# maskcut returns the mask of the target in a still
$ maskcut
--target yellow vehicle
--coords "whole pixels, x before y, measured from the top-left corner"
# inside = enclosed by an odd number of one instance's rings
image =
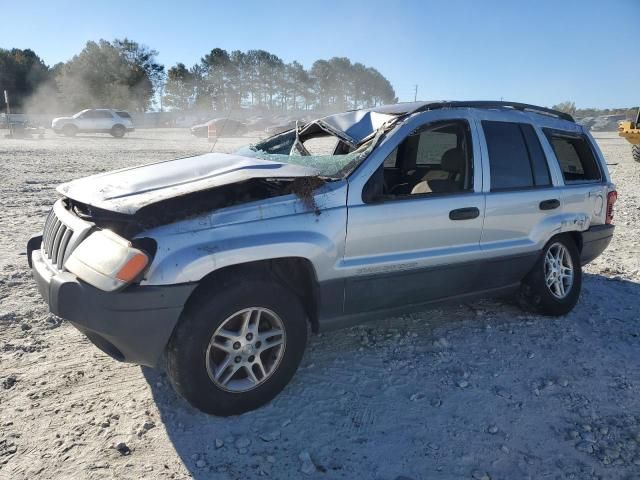
[[[624,138],[632,144],[632,155],[635,161],[640,162],[640,107],[635,122],[629,121],[620,121],[618,129],[619,135]]]

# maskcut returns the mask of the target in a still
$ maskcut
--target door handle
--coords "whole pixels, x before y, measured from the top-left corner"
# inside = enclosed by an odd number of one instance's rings
[[[552,210],[558,208],[560,205],[560,201],[557,199],[548,199],[550,200],[545,200],[540,202],[539,206],[540,210]]]
[[[452,220],[465,220],[477,218],[480,214],[479,208],[474,207],[469,207],[467,208],[462,208],[453,210],[449,212],[449,218]]]

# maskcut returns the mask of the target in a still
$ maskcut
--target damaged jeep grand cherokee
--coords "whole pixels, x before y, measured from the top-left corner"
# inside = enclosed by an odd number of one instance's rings
[[[581,287],[581,266],[598,256],[610,243],[616,193],[603,158],[591,135],[567,114],[531,105],[503,102],[421,102],[377,107],[328,116],[295,128],[231,155],[214,153],[104,173],[63,184],[41,234],[28,241],[28,255],[35,280],[52,313],[70,321],[99,348],[115,359],[165,369],[175,389],[195,407],[217,415],[235,415],[258,407],[276,396],[292,378],[304,353],[309,328],[317,332],[414,309],[445,300],[464,300],[477,296],[516,294],[528,308],[545,315],[566,315],[577,302]]]

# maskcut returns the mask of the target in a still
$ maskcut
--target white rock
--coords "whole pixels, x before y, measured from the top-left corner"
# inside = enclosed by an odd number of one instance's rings
[[[308,452],[304,451],[299,454],[299,459],[301,463],[300,471],[306,475],[310,475],[316,472],[317,470]]]
[[[491,478],[488,473],[477,470],[476,470],[472,472],[472,478],[475,480],[491,480]]]

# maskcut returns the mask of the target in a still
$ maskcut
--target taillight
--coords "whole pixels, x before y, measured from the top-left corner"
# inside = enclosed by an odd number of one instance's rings
[[[609,192],[607,196],[607,205],[606,220],[606,224],[612,224],[614,215],[614,204],[616,203],[618,196],[617,191],[614,190]]]

